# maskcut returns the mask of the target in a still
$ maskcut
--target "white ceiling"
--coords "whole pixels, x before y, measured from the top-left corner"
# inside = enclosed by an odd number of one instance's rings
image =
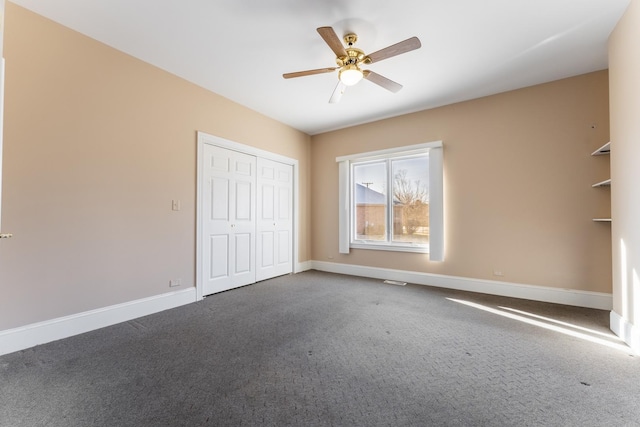
[[[607,38],[631,0],[266,0],[11,0],[20,5],[111,46],[311,135],[348,126],[479,97],[607,68]],[[405,87],[395,95],[366,80],[348,89],[339,104],[329,104],[328,100],[337,82],[337,72],[285,80],[282,73],[335,66],[335,56],[316,31],[319,26],[332,26],[340,38],[349,31],[359,35],[357,46],[368,54],[415,35],[422,41],[422,48],[365,67],[401,84]]]

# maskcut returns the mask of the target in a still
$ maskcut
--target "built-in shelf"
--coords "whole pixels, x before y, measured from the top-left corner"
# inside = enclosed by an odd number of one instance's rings
[[[611,142],[608,142],[596,150],[592,153],[592,156],[605,155],[611,154],[610,153],[610,146]]]
[[[611,180],[610,178],[603,181],[593,184],[592,187],[597,187],[610,186],[611,184]]]
[[[611,143],[610,141],[605,144],[596,150],[591,154],[593,156],[610,155],[610,147]],[[592,185],[593,188],[602,187],[611,187],[611,178],[604,180],[599,182]],[[611,218],[594,218],[593,221],[598,222],[611,223]]]

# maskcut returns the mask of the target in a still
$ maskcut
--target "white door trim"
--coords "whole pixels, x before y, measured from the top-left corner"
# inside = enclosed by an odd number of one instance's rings
[[[197,183],[196,206],[196,300],[202,300],[204,296],[202,272],[202,235],[203,227],[201,215],[202,210],[203,172],[201,163],[204,155],[203,150],[204,144],[214,145],[220,147],[255,156],[261,157],[293,166],[293,244],[292,271],[298,274],[299,230],[299,199],[298,195],[299,187],[299,171],[298,160],[243,144],[235,142],[199,131],[197,133]]]

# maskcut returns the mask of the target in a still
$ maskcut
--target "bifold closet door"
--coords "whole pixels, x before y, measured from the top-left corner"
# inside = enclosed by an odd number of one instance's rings
[[[293,249],[293,166],[258,157],[257,162],[257,198],[256,271],[256,280],[263,280],[293,272],[293,264],[292,259]]]
[[[203,162],[203,201],[202,206],[203,228],[202,257],[204,295],[215,293],[256,282],[255,256],[256,250],[256,157],[219,147],[205,144]]]

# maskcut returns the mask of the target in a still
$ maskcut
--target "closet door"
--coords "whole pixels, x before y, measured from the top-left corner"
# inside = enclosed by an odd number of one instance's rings
[[[203,163],[203,243],[203,294],[207,295],[256,282],[255,256],[256,214],[256,157],[212,145],[205,144]]]
[[[293,242],[293,166],[261,158],[257,158],[257,196],[258,200],[257,209],[256,280],[263,280],[293,272],[292,252]]]

